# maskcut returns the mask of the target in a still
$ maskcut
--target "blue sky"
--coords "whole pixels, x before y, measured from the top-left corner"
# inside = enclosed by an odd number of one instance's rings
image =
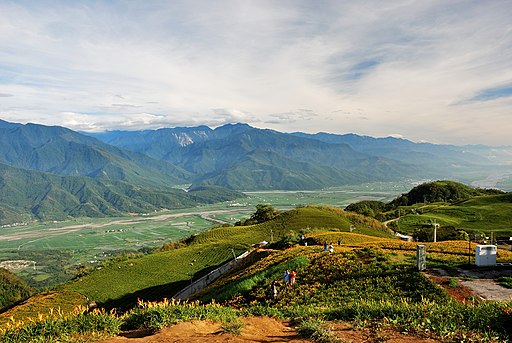
[[[398,136],[417,141],[429,141],[434,143],[512,145],[512,0],[461,1],[457,0],[323,1],[189,1],[47,1],[43,0],[17,1],[0,0],[0,120],[65,126],[75,130],[98,131],[113,129],[131,130],[206,124],[212,127],[232,122],[244,122],[257,127],[287,131],[354,133],[379,137]]]

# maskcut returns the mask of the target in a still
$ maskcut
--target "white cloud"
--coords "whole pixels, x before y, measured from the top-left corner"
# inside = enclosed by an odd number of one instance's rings
[[[0,118],[19,122],[31,121],[85,130],[155,128],[164,126],[205,124],[214,126],[237,121],[288,131],[352,132],[377,136],[398,133],[406,138],[451,143],[512,144],[509,133],[511,96],[483,101],[469,101],[485,91],[512,84],[512,4],[508,1],[397,1],[325,1],[320,7],[317,2],[235,1],[68,2],[64,1],[0,2]]]

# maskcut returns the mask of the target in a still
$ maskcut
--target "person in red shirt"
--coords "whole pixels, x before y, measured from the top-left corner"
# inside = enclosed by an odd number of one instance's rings
[[[294,269],[290,274],[290,285],[293,286],[295,282],[297,273]]]

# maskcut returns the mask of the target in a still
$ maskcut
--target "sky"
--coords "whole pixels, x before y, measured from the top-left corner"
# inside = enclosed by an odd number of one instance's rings
[[[13,122],[64,126],[77,131],[134,130],[203,125],[212,127],[239,122],[280,131],[351,133],[376,137],[396,136],[412,140],[448,144],[512,145],[512,1],[508,0],[396,0],[382,1],[328,0],[180,1],[136,0],[130,1],[0,0],[0,119]]]

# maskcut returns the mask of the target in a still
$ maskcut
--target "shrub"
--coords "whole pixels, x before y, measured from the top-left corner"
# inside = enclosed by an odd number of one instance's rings
[[[316,342],[323,343],[329,343],[340,342],[340,340],[329,328],[325,322],[317,319],[308,319],[301,322],[298,331],[300,335],[311,339]]]

